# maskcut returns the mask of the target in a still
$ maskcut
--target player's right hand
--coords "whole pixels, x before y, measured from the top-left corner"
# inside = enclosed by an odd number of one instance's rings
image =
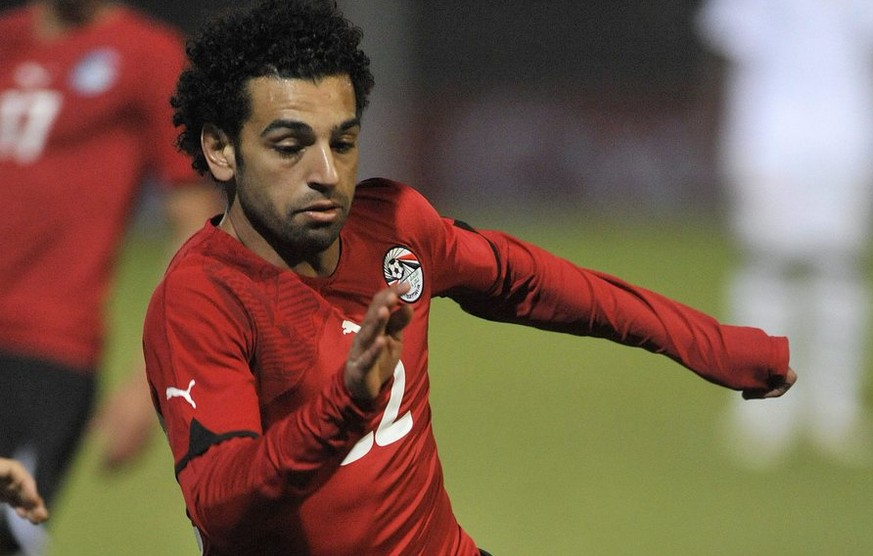
[[[742,394],[744,399],[760,399],[780,397],[784,394],[793,386],[797,379],[796,371],[789,367],[785,377],[775,377],[771,384],[765,389],[744,390]]]
[[[365,402],[374,400],[393,373],[402,353],[402,331],[411,320],[412,308],[401,301],[400,296],[408,291],[410,285],[403,283],[382,290],[374,296],[352,345],[345,368],[344,378],[346,386],[354,400]]]
[[[40,523],[48,519],[49,515],[43,500],[38,493],[34,478],[19,461],[11,459],[0,458],[0,502],[5,502],[11,505],[19,515],[35,524]]]
[[[100,448],[102,469],[108,471],[116,471],[136,461],[146,450],[153,435],[159,428],[151,398],[144,368],[138,366],[125,380],[122,385],[114,390],[100,407],[90,423],[90,428],[97,437]]]

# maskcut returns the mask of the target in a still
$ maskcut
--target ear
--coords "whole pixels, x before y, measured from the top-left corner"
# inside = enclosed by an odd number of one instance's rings
[[[228,182],[234,178],[236,166],[234,148],[229,138],[223,131],[213,124],[205,124],[201,133],[201,147],[210,170],[215,179],[220,182]]]

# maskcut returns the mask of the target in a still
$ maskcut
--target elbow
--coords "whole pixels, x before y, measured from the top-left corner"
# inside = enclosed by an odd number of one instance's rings
[[[179,472],[178,479],[185,501],[188,517],[201,535],[202,541],[213,547],[232,547],[236,539],[252,539],[266,524],[282,494],[279,476],[275,473],[259,472],[249,457],[237,458],[240,454],[222,453],[221,446],[214,446],[202,455],[191,460],[186,467]]]

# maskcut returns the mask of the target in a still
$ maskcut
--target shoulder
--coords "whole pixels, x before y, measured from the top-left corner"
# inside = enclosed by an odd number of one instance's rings
[[[237,240],[215,226],[212,222],[208,222],[203,228],[192,236],[179,250],[171,261],[162,281],[162,286],[169,296],[180,294],[212,296],[218,304],[226,305],[230,303],[242,306],[257,304],[269,305],[275,293],[281,270],[265,261],[250,251]]]
[[[154,18],[152,16],[128,6],[119,5],[115,9],[117,10],[116,19],[116,25],[122,26],[127,30],[142,36],[148,36],[160,40],[165,40],[178,43],[183,41],[181,32],[169,24]]]
[[[20,6],[0,11],[0,24],[5,25],[19,26],[29,24],[32,22],[35,15],[35,9],[33,5],[27,4],[29,5]]]
[[[209,288],[210,278],[208,269],[211,265],[209,257],[203,250],[204,238],[202,230],[188,240],[174,256],[165,272],[152,297],[151,304],[162,313],[166,312],[168,303],[175,305],[184,302],[187,297],[198,291],[202,291]]]
[[[33,6],[29,5],[21,7],[13,8],[0,13],[0,34],[3,38],[3,43],[14,42],[23,38],[31,36],[33,23],[34,12]]]
[[[153,341],[172,331],[183,335],[205,330],[210,330],[227,338],[248,338],[252,332],[252,320],[250,312],[253,300],[262,298],[263,294],[258,295],[257,280],[241,265],[233,264],[232,255],[223,255],[215,244],[215,234],[224,233],[219,231],[210,232],[205,229],[193,236],[176,254],[150,300],[146,317],[145,328],[147,334]]]
[[[364,213],[371,218],[378,218],[389,219],[398,228],[418,227],[432,222],[436,223],[439,219],[439,214],[425,197],[418,191],[412,187],[403,183],[382,178],[372,178],[359,183],[356,190],[353,212]]]
[[[231,276],[237,276],[236,280],[246,277],[252,280],[258,280],[270,274],[276,274],[278,270],[250,252],[236,240],[218,228],[211,220],[186,241],[173,257],[166,272],[165,279],[170,278],[182,282],[197,275],[213,281],[229,280]]]
[[[133,8],[119,5],[114,8],[116,12],[112,25],[107,25],[105,31],[107,35],[117,37],[117,45],[138,56],[145,60],[149,59],[167,62],[164,57],[169,56],[173,57],[169,61],[175,65],[174,59],[184,57],[184,40],[181,32],[171,26]]]
[[[442,218],[420,192],[405,184],[383,179],[373,179],[362,182],[359,186],[348,224],[347,237],[353,237],[357,240],[354,251],[358,261],[362,261],[361,266],[372,260],[383,261],[382,270],[386,280],[395,260],[411,258],[416,268],[420,263],[426,273],[437,267],[435,261],[442,259],[447,240]]]
[[[246,275],[244,265],[236,262],[233,251],[229,251],[224,244],[224,239],[228,242],[234,241],[229,237],[223,238],[224,233],[209,223],[187,240],[172,258],[156,293],[173,301],[181,300],[185,296],[191,296],[200,291],[199,295],[212,295],[216,289],[228,289],[223,284],[238,283],[244,280]]]

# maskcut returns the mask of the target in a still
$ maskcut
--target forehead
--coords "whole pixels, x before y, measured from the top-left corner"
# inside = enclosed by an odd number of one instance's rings
[[[258,127],[266,125],[277,119],[293,120],[313,124],[334,124],[355,118],[355,95],[353,86],[349,77],[345,75],[323,77],[316,81],[294,78],[261,77],[250,80],[247,85],[251,104],[249,123]]]

